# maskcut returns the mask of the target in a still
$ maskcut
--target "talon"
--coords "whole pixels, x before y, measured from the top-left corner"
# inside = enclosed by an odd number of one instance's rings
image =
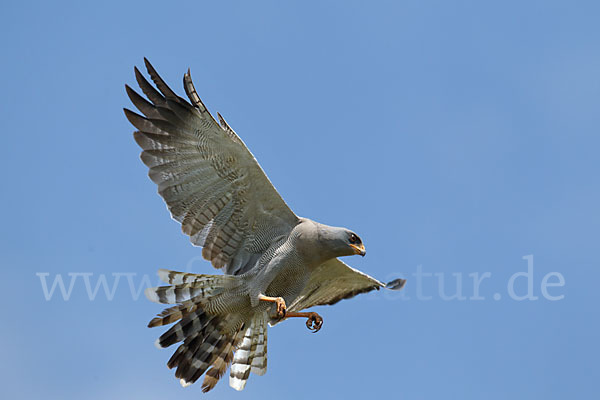
[[[276,299],[276,311],[279,318],[284,318],[286,314],[286,305],[284,299],[280,297],[279,297],[277,298]]]
[[[321,316],[316,313],[311,313],[307,320],[306,324],[309,330],[310,330],[314,333],[318,332],[321,328],[323,323],[323,320]]]
[[[307,318],[306,323],[307,328],[314,333],[318,332],[321,328],[323,323],[323,318],[318,314],[314,312],[289,312],[285,318],[298,317]]]
[[[266,296],[261,294],[258,296],[258,300],[273,303],[275,303],[275,310],[277,317],[281,319],[285,318],[286,314],[286,305],[285,300],[281,297],[274,297]]]

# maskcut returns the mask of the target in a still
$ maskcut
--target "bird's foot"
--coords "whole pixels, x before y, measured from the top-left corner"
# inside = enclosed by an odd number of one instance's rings
[[[318,332],[321,328],[323,323],[323,319],[320,315],[315,312],[289,312],[286,314],[286,318],[291,318],[296,317],[307,318],[306,325],[308,329],[314,333]]]
[[[285,318],[286,312],[286,304],[284,299],[280,297],[277,297],[275,302],[276,304],[276,312],[278,317],[281,318]]]
[[[285,318],[286,314],[286,305],[285,300],[281,297],[272,297],[263,295],[259,295],[259,300],[264,301],[271,302],[276,304],[276,311],[277,317],[281,319]]]
[[[318,314],[314,312],[310,312],[307,319],[306,324],[307,328],[313,332],[314,333],[318,332],[321,328],[323,323],[323,318]]]

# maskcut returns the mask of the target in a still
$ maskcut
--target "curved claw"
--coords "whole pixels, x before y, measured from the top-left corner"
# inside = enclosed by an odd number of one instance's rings
[[[277,298],[276,299],[276,308],[277,316],[280,318],[285,318],[286,312],[286,304],[283,298],[279,297]]]
[[[315,313],[311,313],[306,322],[306,327],[314,333],[318,332],[321,328],[323,323],[323,319],[319,314]]]
[[[258,300],[271,303],[275,303],[275,311],[277,318],[282,319],[286,317],[286,309],[287,307],[285,301],[282,297],[272,297],[260,294],[259,293]]]

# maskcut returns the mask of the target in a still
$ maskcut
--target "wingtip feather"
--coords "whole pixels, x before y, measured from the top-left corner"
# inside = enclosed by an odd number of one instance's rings
[[[402,279],[400,278],[391,281],[385,284],[385,286],[387,289],[394,290],[400,290],[404,287],[406,283],[406,279]]]
[[[148,57],[144,57],[144,63],[149,73],[150,73],[151,70],[154,70],[153,66],[151,64],[147,58]]]

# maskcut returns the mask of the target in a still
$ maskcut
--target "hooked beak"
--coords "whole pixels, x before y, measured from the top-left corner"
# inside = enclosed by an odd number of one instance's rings
[[[352,244],[349,245],[354,249],[355,253],[364,257],[366,253],[366,251],[364,246],[362,243],[358,245]]]

